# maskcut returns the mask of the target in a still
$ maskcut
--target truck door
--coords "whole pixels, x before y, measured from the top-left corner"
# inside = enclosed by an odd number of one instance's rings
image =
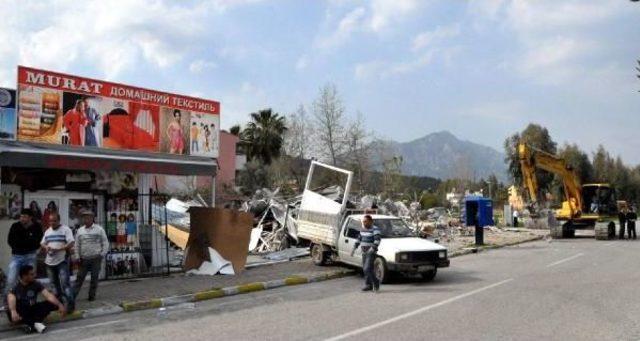
[[[348,218],[343,229],[338,241],[339,245],[339,255],[341,260],[346,263],[354,265],[361,266],[362,258],[361,252],[360,248],[357,249],[353,256],[351,256],[351,252],[359,236],[361,227],[361,222],[356,220],[352,218]]]

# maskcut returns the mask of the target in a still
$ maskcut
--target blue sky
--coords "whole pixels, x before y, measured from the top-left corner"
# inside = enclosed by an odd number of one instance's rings
[[[404,0],[340,1],[284,0],[276,1],[242,0],[164,1],[33,1],[0,0],[0,8],[6,9],[0,24],[0,85],[15,87],[15,67],[20,64],[218,100],[222,103],[222,124],[224,128],[246,121],[248,113],[269,106],[282,113],[293,112],[300,103],[309,107],[321,86],[330,81],[338,87],[350,117],[360,110],[368,128],[378,136],[406,142],[435,131],[449,130],[459,137],[500,149],[506,136],[534,121],[548,127],[557,142],[576,142],[589,152],[602,143],[615,154],[621,154],[629,164],[640,164],[640,82],[635,76],[636,59],[640,58],[640,4],[622,0],[460,0],[452,1]]]

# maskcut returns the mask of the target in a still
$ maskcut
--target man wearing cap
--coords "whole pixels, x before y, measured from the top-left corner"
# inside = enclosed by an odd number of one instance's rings
[[[84,225],[79,228],[76,235],[76,250],[80,265],[74,288],[74,297],[77,297],[79,293],[85,278],[90,271],[91,279],[88,300],[91,301],[95,300],[102,260],[109,249],[109,242],[106,233],[102,227],[94,223],[94,212],[90,210],[81,210],[81,214]]]
[[[36,255],[40,248],[40,242],[43,236],[43,233],[41,225],[33,221],[33,212],[29,209],[22,209],[18,222],[14,223],[10,228],[8,236],[8,243],[12,250],[12,255],[8,270],[8,277],[5,290],[14,286],[18,279],[18,271],[22,266],[29,265],[35,268],[36,264]]]

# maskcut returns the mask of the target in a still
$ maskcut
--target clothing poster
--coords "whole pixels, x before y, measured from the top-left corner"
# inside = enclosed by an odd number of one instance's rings
[[[163,153],[186,155],[189,151],[189,136],[190,112],[185,110],[175,109],[167,107],[162,107],[160,111],[161,119],[161,127],[160,131],[161,137],[160,141],[161,141],[160,149]]]
[[[53,199],[47,198],[35,197],[26,203],[28,208],[32,210],[34,216],[34,220],[41,224],[44,232],[50,225],[49,218],[51,213],[59,212],[60,207],[60,203],[59,199]]]
[[[191,122],[189,127],[190,137],[190,155],[217,158],[218,156],[219,138],[219,128],[220,124],[219,120],[219,116],[200,113],[191,113]]]
[[[105,98],[102,102],[101,110],[102,116],[102,127],[103,145],[105,148],[116,149],[130,149],[133,145],[133,135],[131,127],[131,119],[129,113],[129,102],[127,101]]]
[[[160,137],[159,114],[159,106],[144,104],[136,102],[129,102],[129,114],[131,129],[133,137],[133,143],[128,149],[142,150],[147,151],[158,151]]]
[[[96,145],[95,140],[95,135],[91,134],[87,134],[87,127],[91,128],[91,124],[89,122],[87,111],[87,105],[83,96],[78,94],[65,92],[63,95],[63,108],[62,131],[60,143],[76,146]]]
[[[18,138],[21,140],[59,144],[61,140],[62,130],[62,92],[57,90],[30,86],[20,85],[19,90],[18,113]]]
[[[17,122],[16,109],[16,94],[15,90],[10,89],[0,88],[0,139],[15,139],[16,137]]]

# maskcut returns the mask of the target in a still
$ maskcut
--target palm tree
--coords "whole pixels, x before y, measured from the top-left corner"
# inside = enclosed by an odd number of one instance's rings
[[[281,151],[283,144],[283,136],[287,129],[285,117],[281,116],[277,113],[275,113],[269,108],[250,114],[251,120],[246,127],[241,133],[241,138],[246,148],[248,159],[259,159],[265,164],[270,164],[272,160],[280,156]]]
[[[240,125],[235,125],[231,127],[229,131],[231,135],[240,136],[241,132],[242,132],[241,127]]]

